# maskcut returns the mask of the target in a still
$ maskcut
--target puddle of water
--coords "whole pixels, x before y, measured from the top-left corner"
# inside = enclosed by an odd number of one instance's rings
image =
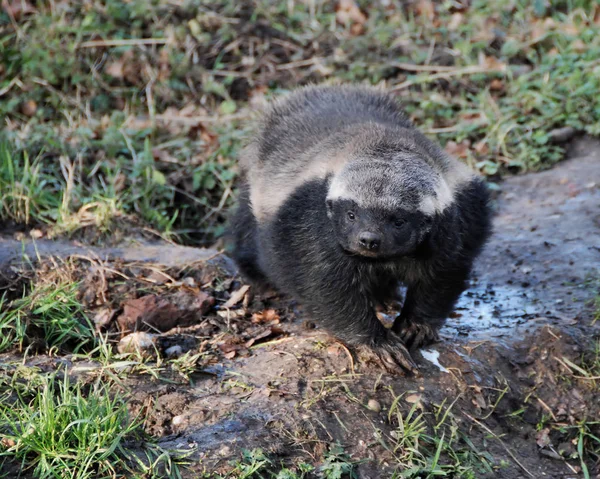
[[[467,335],[471,338],[478,339],[502,336],[510,334],[515,327],[539,316],[540,306],[530,297],[528,292],[520,288],[512,288],[504,286],[496,286],[489,284],[484,285],[476,283],[472,283],[469,288],[460,298],[455,309],[455,313],[448,320],[441,333],[453,335]]]

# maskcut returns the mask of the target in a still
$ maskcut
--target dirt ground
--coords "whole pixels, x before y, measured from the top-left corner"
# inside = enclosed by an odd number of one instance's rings
[[[415,403],[430,428],[444,421],[462,435],[456,446],[490,462],[493,472],[480,470],[475,477],[521,478],[583,478],[579,460],[568,460],[577,445],[570,428],[600,416],[597,383],[576,377],[564,359],[578,364],[600,336],[600,323],[593,324],[593,304],[600,275],[600,141],[583,138],[572,144],[568,159],[549,171],[510,178],[499,185],[494,236],[477,263],[470,289],[466,292],[442,332],[441,342],[416,355],[422,375],[415,378],[389,376],[373,365],[356,362],[346,349],[317,329],[307,329],[300,306],[277,296],[253,297],[251,290],[235,295],[244,286],[232,276],[232,263],[218,252],[167,245],[135,245],[93,250],[78,244],[37,241],[37,255],[76,256],[83,269],[83,300],[100,328],[119,340],[132,330],[146,329],[162,354],[176,356],[190,350],[204,353],[202,368],[191,375],[191,381],[166,382],[147,375],[127,376],[131,410],[146,413],[146,428],[163,447],[190,450],[191,469],[183,473],[194,478],[201,471],[225,471],[242,449],[261,448],[276,460],[320,463],[327,445],[338,441],[357,464],[357,474],[362,478],[390,477],[398,467],[398,422],[387,415],[397,407],[406,414]],[[11,238],[0,239],[0,264],[5,286],[18,279],[22,243]],[[72,361],[72,372],[85,374],[94,364],[63,357],[29,357],[27,362],[50,368],[59,362]],[[600,465],[592,461],[588,465],[591,477],[600,477]],[[108,273],[105,264],[125,274],[127,280]],[[31,243],[24,248],[31,258],[37,256]],[[0,362],[7,363],[14,355],[0,355]],[[165,265],[151,268],[141,261]]]

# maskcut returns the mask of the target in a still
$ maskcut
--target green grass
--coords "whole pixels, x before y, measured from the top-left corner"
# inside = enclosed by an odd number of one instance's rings
[[[61,185],[59,180],[46,173],[43,169],[40,159],[31,161],[26,151],[14,154],[6,143],[0,143],[0,220],[12,220],[17,223],[30,224],[36,222],[50,222],[57,219],[55,215],[60,206],[60,195]]]
[[[395,427],[389,438],[379,434],[380,443],[394,455],[397,469],[394,478],[432,478],[442,476],[474,479],[483,474],[492,474],[498,466],[490,454],[477,448],[471,440],[466,432],[462,430],[452,412],[453,403],[447,407],[443,404],[435,408],[434,412],[426,412],[419,401],[413,403],[408,411],[403,411],[399,405],[405,394],[396,396],[390,388],[390,392],[394,398],[388,412],[388,419]]]
[[[29,345],[49,351],[55,350],[64,351],[70,349],[74,352],[92,345],[95,341],[93,328],[78,298],[78,283],[65,281],[57,283],[52,282],[40,284],[34,284],[32,290],[26,293],[20,298],[8,303],[5,297],[0,298],[0,352],[17,347],[21,349]]]
[[[290,466],[277,465],[260,449],[247,450],[242,453],[242,457],[233,463],[233,468],[224,476],[217,476],[223,479],[303,479],[307,477],[314,477],[314,473],[318,471],[318,477],[325,479],[353,479],[357,478],[355,467],[356,462],[351,459],[344,451],[341,445],[333,443],[324,455],[322,464],[317,468],[303,462]]]
[[[251,96],[274,95],[304,83],[330,81],[382,83],[395,90],[416,124],[448,146],[450,150],[486,175],[546,168],[563,157],[563,145],[552,142],[551,131],[565,125],[593,135],[600,135],[600,28],[597,2],[590,0],[517,1],[507,4],[477,0],[464,9],[450,2],[419,2],[406,6],[374,7],[367,0],[358,2],[369,15],[360,29],[337,22],[333,2],[293,2],[274,0],[255,2],[214,1],[209,4],[184,3],[176,7],[166,2],[95,0],[91,2],[37,2],[35,12],[0,13],[0,117],[5,118],[1,135],[7,144],[0,151],[0,220],[49,225],[50,233],[73,235],[90,226],[107,236],[124,222],[153,228],[182,242],[209,244],[222,233],[226,210],[235,197],[236,156],[249,127]]]
[[[129,473],[128,477],[180,477],[178,467],[167,452],[148,442],[143,432],[140,420],[129,416],[125,400],[111,391],[108,383],[97,383],[85,387],[71,381],[68,376],[34,374],[35,381],[31,381],[31,377],[20,379],[20,385],[0,383],[0,433],[2,437],[0,448],[0,457],[20,464],[23,471],[30,470],[37,479],[55,479],[113,478],[118,474]],[[134,445],[138,446],[136,450],[131,449]]]

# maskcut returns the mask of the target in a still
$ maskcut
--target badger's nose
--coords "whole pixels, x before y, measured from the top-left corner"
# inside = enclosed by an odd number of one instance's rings
[[[367,231],[360,233],[358,238],[359,242],[361,248],[374,252],[378,250],[380,246],[381,242],[381,238],[378,234]]]

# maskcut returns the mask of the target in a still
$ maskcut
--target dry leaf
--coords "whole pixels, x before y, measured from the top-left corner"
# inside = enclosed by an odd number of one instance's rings
[[[233,293],[231,295],[227,302],[221,307],[225,309],[230,308],[241,302],[248,291],[249,291],[250,287],[249,285],[245,285]]]
[[[271,327],[262,330],[257,334],[251,338],[244,344],[246,348],[248,348],[263,339],[280,336],[285,332],[277,327]]]
[[[135,331],[147,329],[164,332],[176,327],[184,327],[198,323],[202,316],[206,314],[214,305],[215,298],[202,291],[192,292],[181,290],[166,299],[153,295],[149,295],[136,299],[127,300],[123,305],[123,312],[117,319],[119,327],[122,332]]]
[[[151,354],[154,352],[154,346],[156,342],[156,335],[150,334],[146,332],[135,332],[122,338],[117,347],[118,351],[122,354],[126,353]]]
[[[549,436],[550,429],[546,428],[545,428],[538,432],[536,436],[536,442],[539,447],[542,448],[549,446],[551,443]]]
[[[257,313],[252,314],[252,322],[256,324],[266,323],[270,323],[277,324],[280,322],[280,317],[278,313],[274,309],[270,309]]]
[[[495,91],[499,91],[504,90],[505,85],[503,80],[496,78],[491,81],[489,86],[490,90]]]
[[[459,144],[453,141],[448,141],[445,147],[445,151],[449,154],[459,158],[467,158],[468,156],[470,145],[470,141],[466,139]]]
[[[109,325],[113,318],[116,312],[116,310],[109,308],[102,308],[97,311],[93,319],[95,326],[97,331],[99,331],[103,328]]]
[[[114,78],[121,79],[124,77],[123,68],[123,63],[120,59],[107,64],[104,70],[106,74]]]
[[[354,0],[340,0],[336,7],[336,18],[337,22],[343,25],[356,24],[363,27],[367,19],[366,15],[362,12]]]
[[[462,13],[455,12],[452,16],[447,26],[448,30],[453,31],[457,30],[457,28],[461,25],[463,18],[464,17]]]
[[[160,50],[158,62],[159,72],[157,77],[158,81],[165,81],[169,79],[171,73],[170,64],[169,49],[165,47]]]
[[[576,52],[581,53],[587,50],[587,46],[581,39],[577,39],[571,43],[571,49],[575,51]]]
[[[435,16],[435,8],[434,3],[430,0],[418,0],[416,7],[416,12],[420,15],[424,16],[430,20],[433,20]]]
[[[474,149],[478,154],[483,155],[487,155],[489,152],[489,147],[485,140],[480,141],[474,145]]]
[[[29,14],[35,13],[37,11],[29,1],[25,0],[2,0],[2,8],[8,15],[18,21],[22,16]]]
[[[479,54],[479,62],[480,66],[490,70],[499,71],[506,71],[506,64],[502,62],[495,57],[491,56],[487,56],[483,54]]]

